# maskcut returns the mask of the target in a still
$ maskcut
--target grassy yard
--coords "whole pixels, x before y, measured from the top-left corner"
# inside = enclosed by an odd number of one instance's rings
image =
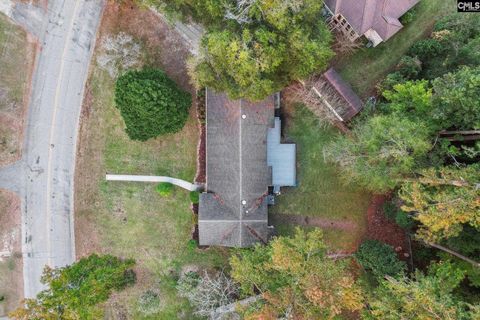
[[[34,45],[27,40],[27,35],[25,31],[11,22],[7,17],[0,13],[0,68],[1,72],[0,81],[0,165],[4,165],[12,162],[17,159],[20,154],[20,148],[26,100],[24,96],[29,85],[29,80],[34,58]]]
[[[354,89],[361,97],[365,98],[372,94],[376,84],[386,76],[395,66],[403,55],[405,54],[415,41],[426,37],[429,33],[434,23],[437,19],[450,13],[456,12],[456,2],[452,0],[421,0],[416,7],[416,12],[415,19],[407,25],[393,37],[386,42],[381,44],[374,48],[363,48],[356,51],[353,55],[339,58],[335,63],[335,67],[346,81],[350,83]]]
[[[167,175],[193,181],[196,169],[196,148],[198,140],[198,131],[194,108],[190,110],[190,116],[182,131],[145,142],[130,141],[124,130],[124,123],[113,101],[114,80],[104,71],[93,64],[84,107],[76,179],[76,244],[79,257],[95,251],[133,258],[137,261],[137,285],[112,297],[106,307],[108,319],[194,319],[187,301],[177,297],[175,287],[176,279],[183,270],[206,269],[223,266],[228,256],[228,250],[218,249],[198,250],[191,240],[191,233],[194,222],[188,192],[177,187],[171,197],[163,198],[156,193],[154,184],[108,182],[104,181],[105,172],[132,174],[156,174]],[[163,310],[148,317],[138,312],[137,305],[139,296],[148,289],[159,290]],[[147,56],[177,55],[176,59],[184,61],[186,53],[181,48],[163,47],[161,40],[157,46],[147,47]],[[164,26],[149,15],[135,11],[140,20],[156,22],[142,26],[148,30],[152,28],[160,38],[171,39],[174,35],[168,33]],[[137,30],[121,27],[114,29],[137,36]],[[155,60],[149,62],[154,66],[165,69],[162,63]],[[112,22],[107,20],[103,26],[102,35],[110,31],[105,29],[105,24]],[[153,43],[150,38],[141,39]],[[114,16],[106,13],[106,18]]]
[[[340,180],[338,168],[324,162],[323,153],[323,147],[338,133],[335,129],[321,127],[313,114],[306,108],[298,105],[287,119],[286,136],[297,144],[297,175],[298,187],[283,190],[283,194],[277,198],[276,205],[271,207],[271,215],[291,214],[300,215],[325,219],[325,222],[332,221],[344,221],[353,222],[356,226],[355,231],[326,228],[325,233],[326,239],[333,249],[350,249],[362,236],[366,227],[366,210],[370,202],[370,194],[359,189],[352,185],[346,185]],[[291,226],[279,226],[280,233],[289,233]]]

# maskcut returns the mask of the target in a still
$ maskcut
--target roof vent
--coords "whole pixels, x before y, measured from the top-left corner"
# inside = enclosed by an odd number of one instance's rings
[[[247,116],[244,114],[243,113],[241,117],[243,118],[241,119],[246,119]]]
[[[242,202],[242,205],[246,205],[247,201],[246,203],[246,200],[242,200],[241,204]]]

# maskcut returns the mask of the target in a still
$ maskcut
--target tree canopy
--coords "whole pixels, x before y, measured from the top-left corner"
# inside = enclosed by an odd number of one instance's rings
[[[412,174],[417,167],[419,159],[425,156],[432,146],[430,141],[431,131],[425,124],[395,114],[374,116],[359,124],[352,130],[352,136],[338,136],[336,140],[324,150],[327,158],[341,166],[344,179],[349,182],[353,181],[372,191],[381,192],[387,191],[399,185],[404,178]]]
[[[174,133],[182,129],[188,117],[188,111],[192,102],[190,94],[180,89],[163,71],[156,69],[145,69],[140,71],[132,70],[120,76],[117,80],[115,88],[115,100],[116,106],[120,111],[125,122],[127,135],[132,139],[135,140],[145,141],[163,134]]]
[[[316,0],[251,0],[245,1],[223,0],[198,1],[194,0],[178,0],[173,4],[163,0],[156,0],[161,8],[175,11],[184,16],[189,16],[206,25],[207,31],[202,40],[199,55],[190,62],[191,77],[198,86],[207,86],[226,93],[232,98],[246,98],[252,100],[260,100],[281,89],[293,80],[302,79],[325,68],[333,53],[330,47],[332,37],[321,16],[323,2]]]
[[[440,264],[434,265],[430,268],[430,272],[426,275],[419,271],[417,271],[412,279],[406,277],[397,279],[391,277],[381,282],[380,287],[376,291],[373,299],[369,301],[370,309],[364,313],[364,319],[379,319],[386,320],[409,319],[463,320],[477,319],[480,310],[476,307],[468,305],[456,296],[453,292],[464,278],[464,273],[450,264],[445,262]]]
[[[250,295],[260,291],[264,304],[250,315],[251,319],[273,319],[289,316],[296,319],[329,319],[345,311],[353,311],[363,309],[363,301],[361,289],[355,284],[353,276],[349,273],[347,263],[343,261],[335,261],[327,257],[326,248],[321,231],[317,229],[308,233],[297,228],[294,237],[276,237],[266,246],[258,245],[252,249],[244,250],[230,259],[233,279],[239,283],[243,294]]]
[[[406,269],[406,264],[398,259],[397,255],[393,247],[389,245],[376,240],[365,240],[360,246],[355,256],[357,260],[364,269],[372,272],[374,276],[380,279],[384,278],[386,276],[393,276],[391,277],[403,276]]]
[[[136,261],[130,259],[125,260],[109,255],[100,256],[93,254],[69,266],[55,269],[46,268],[42,277],[42,281],[48,288],[37,295],[36,299],[27,299],[26,304],[10,314],[13,319],[26,320],[53,320],[57,319],[72,320],[85,320],[102,318],[103,310],[96,305],[107,300],[112,292],[116,290],[121,290],[135,282],[135,274],[132,269]]]
[[[445,129],[452,128],[462,130],[480,129],[480,66],[473,68],[469,67],[465,67],[456,72],[445,74],[444,76],[433,81],[433,86],[434,92],[432,117],[437,123]]]
[[[417,233],[419,236],[428,241],[433,241],[459,235],[463,228],[463,225],[467,224],[477,229],[480,229],[480,189],[477,187],[480,182],[480,164],[476,164],[460,168],[454,167],[431,168],[422,170],[418,178],[403,185],[400,194],[405,203],[402,209],[409,212],[416,212],[415,218],[421,223],[421,229]]]

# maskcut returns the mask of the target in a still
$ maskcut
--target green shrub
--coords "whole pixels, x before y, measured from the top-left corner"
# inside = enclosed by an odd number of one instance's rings
[[[408,11],[400,18],[400,20],[402,24],[406,25],[410,23],[415,19],[416,15],[416,9],[412,9]]]
[[[391,201],[389,201],[384,203],[383,208],[384,214],[389,220],[394,221],[396,217],[398,209],[398,207]]]
[[[386,276],[395,276],[402,275],[406,268],[405,262],[399,260],[395,251],[391,246],[376,240],[367,240],[362,243],[358,251],[355,255],[358,262],[362,265],[364,269],[370,271],[376,277],[380,279]]]
[[[152,290],[146,290],[140,297],[138,301],[138,311],[143,314],[148,316],[149,315],[155,314],[159,312],[160,311],[162,307],[159,294],[156,292]]]
[[[199,199],[200,193],[196,191],[192,191],[191,193],[190,191],[189,197],[190,195],[190,199],[193,204],[197,204],[199,203]]]
[[[408,54],[411,56],[416,56],[423,62],[436,56],[440,54],[444,49],[443,45],[439,41],[435,39],[430,38],[428,39],[422,40],[415,42],[413,46],[409,50]]]
[[[173,194],[174,185],[170,183],[166,182],[160,182],[156,187],[156,191],[163,197],[167,197]]]
[[[395,217],[395,221],[397,224],[399,226],[404,229],[411,229],[414,225],[415,222],[413,220],[407,213],[401,210],[398,210],[396,215]]]
[[[412,80],[417,79],[418,76],[422,69],[421,65],[422,65],[421,61],[416,57],[407,56],[403,56],[398,64],[396,68],[397,70],[404,78]]]
[[[188,111],[192,102],[190,94],[180,89],[163,71],[155,69],[146,69],[138,71],[128,71],[117,79],[115,90],[115,100],[116,106],[120,111],[126,126],[126,132],[131,139],[136,140],[145,141],[163,134],[174,133],[182,129],[188,117]]]
[[[393,87],[398,84],[403,83],[408,80],[402,75],[402,73],[398,71],[395,71],[395,72],[388,74],[386,77],[377,87],[378,92],[383,92],[387,90],[393,90]]]

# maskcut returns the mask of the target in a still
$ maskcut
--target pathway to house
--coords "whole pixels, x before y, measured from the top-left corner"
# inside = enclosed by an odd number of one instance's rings
[[[270,217],[270,221],[272,225],[283,224],[289,224],[305,226],[310,226],[324,228],[331,228],[338,229],[346,231],[354,231],[357,229],[357,225],[354,222],[346,220],[347,221],[329,219],[318,217],[307,216],[292,214],[272,214]]]
[[[161,182],[165,182],[170,183],[185,189],[189,191],[200,191],[203,189],[203,185],[197,184],[193,184],[189,182],[184,180],[171,177],[161,176],[153,176],[131,175],[124,175],[106,174],[106,181],[119,181],[138,182],[157,183]]]

